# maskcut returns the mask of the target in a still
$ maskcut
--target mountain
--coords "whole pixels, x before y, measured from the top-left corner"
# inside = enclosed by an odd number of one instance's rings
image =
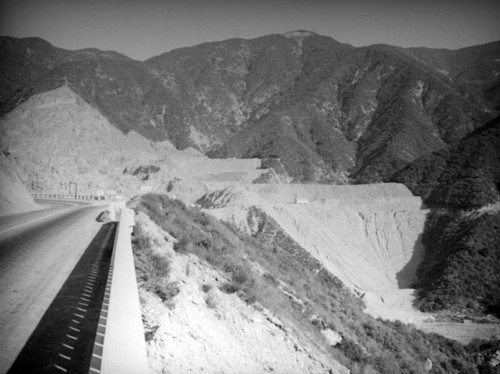
[[[2,73],[0,89],[0,101],[3,105],[8,100],[19,103],[27,99],[26,95],[37,86],[37,82],[44,79],[45,76],[55,68],[63,64],[73,62],[93,60],[114,60],[129,61],[129,58],[119,53],[111,51],[101,51],[97,49],[89,48],[76,51],[70,51],[58,48],[46,41],[40,38],[27,38],[19,39],[7,37],[0,37],[0,65]]]
[[[33,95],[67,85],[105,116],[110,122],[124,133],[134,130],[153,141],[168,140],[181,149],[192,146],[212,157],[260,158],[277,161],[295,181],[312,181],[340,183],[381,181],[420,157],[454,144],[494,116],[498,102],[494,78],[499,70],[500,42],[456,51],[408,49],[382,45],[357,48],[308,31],[297,31],[279,35],[270,35],[250,40],[234,39],[174,50],[143,62],[135,61],[117,53],[94,50],[65,51],[36,38],[23,39],[1,38],[2,51],[0,66],[3,72],[1,79],[1,112],[6,113]]]
[[[442,207],[460,209],[469,209],[478,208],[496,201],[500,200],[500,117],[497,117],[467,136],[454,146],[445,148],[439,151],[423,157],[397,173],[388,180],[406,184],[414,193],[423,197],[426,204],[433,207]]]
[[[500,60],[498,57],[499,42],[493,42],[478,46],[465,48],[454,51],[443,49],[439,50],[423,48],[409,48],[405,51],[411,56],[418,59],[446,75],[474,92],[482,94],[488,100],[499,108],[500,98]]]

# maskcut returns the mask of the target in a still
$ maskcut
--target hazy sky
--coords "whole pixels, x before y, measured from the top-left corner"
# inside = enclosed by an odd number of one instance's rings
[[[142,60],[175,48],[236,37],[248,38],[300,29],[308,30],[332,37],[338,41],[358,46],[381,43],[403,46],[421,46],[453,49],[500,40],[500,0],[0,0],[0,35],[20,37],[38,36],[61,48],[74,49],[92,47],[119,51],[133,58]]]

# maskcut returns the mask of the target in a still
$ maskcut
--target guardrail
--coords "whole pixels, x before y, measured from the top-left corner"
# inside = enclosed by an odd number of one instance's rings
[[[122,207],[120,215],[120,219],[117,230],[113,252],[112,265],[108,279],[110,287],[110,293],[108,310],[105,314],[106,323],[104,341],[102,349],[102,357],[99,370],[90,369],[89,373],[120,374],[146,374],[151,372],[148,365],[146,345],[142,320],[131,241],[131,234],[134,223],[133,210]]]
[[[105,196],[101,195],[79,195],[69,194],[47,193],[32,193],[33,198],[38,199],[51,199],[74,200],[98,201],[100,201],[105,200]]]

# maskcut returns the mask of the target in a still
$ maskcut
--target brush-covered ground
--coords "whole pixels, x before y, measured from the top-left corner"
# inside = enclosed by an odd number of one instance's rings
[[[458,144],[422,158],[394,176],[393,181],[404,183],[417,195],[421,196],[431,211],[427,219],[422,240],[426,248],[425,255],[417,275],[419,279],[416,286],[420,288],[419,306],[424,311],[445,311],[477,317],[486,313],[500,315],[500,276],[498,270],[500,266],[500,116],[460,140]]]
[[[135,231],[135,249],[145,318],[151,358],[157,370],[179,372],[194,368],[200,357],[218,357],[217,365],[206,360],[205,372],[252,372],[242,364],[246,362],[263,363],[266,358],[274,364],[253,366],[254,372],[341,372],[346,371],[337,362],[354,373],[380,372],[385,373],[487,373],[498,372],[499,366],[495,356],[500,348],[500,340],[481,341],[475,340],[466,346],[438,335],[421,332],[411,325],[374,318],[363,312],[364,304],[335,277],[293,240],[268,216],[259,231],[251,236],[177,200],[160,195],[149,194],[137,199],[131,204],[140,215],[146,214],[160,229],[155,234],[138,224]],[[296,352],[309,352],[308,356],[314,359],[305,366],[286,367],[272,359],[278,356],[270,349],[268,357],[261,351],[253,351],[249,348],[231,363],[230,358],[219,351],[214,340],[219,334],[210,328],[212,320],[207,316],[216,315],[218,306],[223,312],[212,321],[229,320],[239,322],[236,318],[230,319],[232,305],[246,304],[246,315],[264,310],[279,331],[287,331],[287,339],[293,339]],[[182,331],[196,341],[203,341],[203,333],[215,344],[204,344],[194,357],[179,367],[184,349],[176,348],[176,336],[166,339],[166,331],[176,331],[173,326],[165,327],[182,317],[184,323]],[[253,345],[247,340],[235,338],[233,346],[257,346],[274,347],[269,341],[277,334],[260,334],[246,319],[221,331],[233,331],[239,325],[253,337]],[[204,269],[205,283],[198,284],[198,295],[205,295],[202,309],[193,300],[187,305],[183,294],[194,294],[195,286],[184,276],[179,279],[179,273],[192,274],[187,258],[195,259],[191,268]],[[151,277],[147,257],[153,254],[166,258],[165,273]],[[166,314],[162,318],[157,309],[156,318],[151,318],[151,299],[165,306]],[[213,313],[192,313],[192,307]],[[179,272],[179,260],[184,271]]]

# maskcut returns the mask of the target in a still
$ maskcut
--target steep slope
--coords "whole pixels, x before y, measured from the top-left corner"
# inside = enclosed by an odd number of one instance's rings
[[[422,259],[424,249],[421,241],[427,210],[421,208],[421,199],[412,195],[403,185],[388,184],[351,186],[295,185],[252,185],[226,188],[206,195],[196,202],[203,207],[208,208],[207,212],[225,221],[231,222],[252,235],[260,235],[268,220],[273,220],[289,236],[346,285],[363,295],[370,311],[385,318],[413,321],[430,317],[417,313],[412,306],[412,290],[416,277],[416,270]]]
[[[234,39],[175,50],[140,63],[109,52],[59,50],[39,40],[2,39],[7,46],[2,59],[9,74],[2,113],[6,113],[33,94],[54,89],[65,83],[93,105],[115,126],[125,133],[133,130],[154,141],[169,139],[178,148],[192,147],[216,157],[238,157],[279,158],[287,173],[297,181],[317,181],[338,183],[380,181],[418,158],[458,141],[493,115],[495,92],[490,80],[496,73],[495,56],[500,55],[498,42],[486,47],[480,46],[445,57],[447,64],[473,66],[472,56],[477,50],[480,61],[494,61],[481,70],[485,75],[480,80],[467,72],[452,79],[437,70],[424,52],[409,51],[385,45],[356,48],[307,31],[299,31],[278,35],[270,35],[250,40]],[[26,61],[16,65],[13,61]]]
[[[33,96],[0,120],[1,147],[18,160],[20,174],[32,190],[63,192],[68,191],[69,182],[78,183],[81,194],[93,193],[98,189],[106,189],[125,190],[127,185],[133,184],[137,188],[141,181],[134,182],[134,178],[121,172],[132,163],[146,163],[161,157],[161,151],[168,149],[168,145],[157,144],[155,149],[149,141],[135,133],[124,135],[110,124],[102,115],[68,87],[64,86],[57,89]]]
[[[136,262],[143,315],[147,340],[150,366],[158,373],[163,373],[165,369],[178,373],[195,372],[219,373],[223,372],[254,373],[276,372],[283,373],[348,373],[347,369],[338,363],[315,344],[296,333],[287,323],[269,309],[261,305],[245,303],[236,293],[226,293],[221,290],[228,275],[193,254],[177,253],[172,249],[177,247],[176,239],[156,225],[146,214],[139,212],[136,217],[135,236],[137,241],[135,247]],[[176,290],[169,295],[161,292],[165,283],[167,289]]]
[[[477,208],[497,201],[500,197],[500,117],[497,117],[465,138],[454,147],[447,148],[418,160],[389,179],[393,181],[403,183],[415,193],[422,196],[427,205],[440,207],[439,206],[463,209]]]
[[[489,312],[498,314],[500,306],[498,271],[500,251],[499,233],[500,169],[500,119],[497,118],[471,134],[454,147],[448,148],[419,160],[395,175],[394,180],[403,182],[416,193],[421,195],[429,206],[435,207],[429,217],[423,237],[423,241],[426,246],[425,257],[418,274],[419,278],[417,283],[421,290],[420,306],[426,310],[450,309],[455,311],[478,313]]]
[[[486,373],[499,341],[465,347],[434,334],[425,334],[406,324],[377,319],[362,312],[363,303],[320,263],[280,228],[276,221],[262,213],[251,236],[224,224],[193,207],[188,207],[181,202],[162,195],[150,194],[134,200],[131,204],[138,213],[138,224],[135,228],[136,255],[143,298],[143,310],[147,337],[150,342],[150,357],[156,370],[174,369],[181,372],[194,371],[221,372],[344,372],[341,364],[354,373],[372,372],[389,373],[427,373],[431,371],[445,373]],[[162,229],[155,228],[144,213]],[[385,192],[391,192],[395,186],[386,186]],[[370,195],[370,188],[361,191]]]
[[[62,64],[75,61],[92,60],[110,60],[131,61],[131,59],[119,53],[111,51],[102,51],[90,48],[74,51],[70,51],[55,47],[48,42],[40,38],[26,38],[20,39],[9,37],[0,37],[0,70],[2,74],[0,78],[0,104],[2,115],[30,97],[34,93],[38,93],[47,90],[47,88],[39,87],[37,92],[35,88],[51,70]],[[56,88],[62,84],[59,82],[57,86],[50,87],[50,89]]]
[[[472,47],[464,48],[454,51],[444,49],[440,50],[421,48],[407,48],[405,52],[418,59],[426,63],[474,92],[481,94],[494,105],[498,109],[500,94],[500,61],[498,53],[500,43],[499,41]]]
[[[419,269],[417,286],[421,289],[419,305],[421,309],[426,311],[451,310],[460,313],[493,313],[500,317],[500,275],[498,271],[500,264],[500,202],[468,214],[455,214],[441,210],[433,212],[429,217],[422,240],[426,247],[425,257]]]

